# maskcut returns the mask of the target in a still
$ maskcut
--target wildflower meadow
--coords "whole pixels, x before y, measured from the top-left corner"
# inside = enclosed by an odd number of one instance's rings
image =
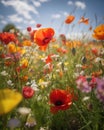
[[[84,35],[80,38],[72,39],[65,34],[61,34],[58,36],[56,36],[55,29],[50,26],[48,27],[42,27],[42,23],[37,24],[35,29],[30,26],[26,28],[27,32],[26,34],[22,34],[20,31],[11,29],[9,32],[0,32],[0,130],[104,130],[104,23],[98,24],[95,27],[89,26],[89,18],[83,17],[79,18],[78,24],[82,25],[87,26],[90,33],[90,38]],[[72,26],[73,21],[75,20],[75,16],[71,14],[67,16],[63,24],[67,26]]]

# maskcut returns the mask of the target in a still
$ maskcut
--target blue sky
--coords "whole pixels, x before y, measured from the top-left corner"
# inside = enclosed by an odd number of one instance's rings
[[[104,0],[0,0],[0,30],[8,23],[12,23],[16,25],[21,31],[25,30],[28,26],[30,26],[35,29],[35,25],[38,23],[42,23],[42,27],[52,27],[55,29],[56,33],[65,33],[76,32],[87,31],[90,25],[93,27],[94,27],[98,24],[104,23]],[[74,22],[69,25],[66,25],[64,22],[65,19],[68,14],[72,14],[71,13],[75,16],[75,18]],[[85,24],[78,25],[78,21],[83,14],[86,18],[88,18],[90,19],[89,23],[90,21],[89,25],[83,25]],[[95,14],[97,17],[97,24],[96,21]],[[72,29],[73,27],[73,31]]]

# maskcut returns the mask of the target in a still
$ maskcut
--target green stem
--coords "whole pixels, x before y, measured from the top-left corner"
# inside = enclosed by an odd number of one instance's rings
[[[75,107],[77,111],[83,120],[86,125],[85,124],[84,128],[87,127],[89,129],[87,130],[91,130],[91,127],[90,129],[89,124],[91,124],[91,121],[87,122],[83,115],[82,115],[81,111],[80,111],[75,103],[72,104],[75,106]],[[82,128],[83,128],[83,127],[82,126]]]

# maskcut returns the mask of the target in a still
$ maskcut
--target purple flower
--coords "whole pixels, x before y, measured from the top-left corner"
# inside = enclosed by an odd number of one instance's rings
[[[13,129],[20,126],[21,123],[19,122],[21,121],[16,118],[13,118],[9,120],[7,124],[8,127],[12,129]]]
[[[81,90],[83,92],[87,93],[91,92],[92,88],[87,80],[85,76],[79,76],[77,80],[76,79],[77,87],[77,88]]]
[[[20,53],[16,52],[18,53],[12,54],[8,53],[7,55],[6,53],[5,59],[11,59],[15,62],[19,60],[21,56]]]
[[[100,79],[101,78],[97,78],[96,81],[97,84],[95,93],[97,97],[100,101],[104,103],[104,78]]]

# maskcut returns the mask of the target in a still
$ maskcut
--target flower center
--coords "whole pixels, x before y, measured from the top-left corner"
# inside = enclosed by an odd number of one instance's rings
[[[46,44],[50,42],[51,38],[47,37],[46,36],[43,40],[43,44]]]
[[[59,100],[55,102],[55,106],[59,106],[63,104],[63,102]]]

